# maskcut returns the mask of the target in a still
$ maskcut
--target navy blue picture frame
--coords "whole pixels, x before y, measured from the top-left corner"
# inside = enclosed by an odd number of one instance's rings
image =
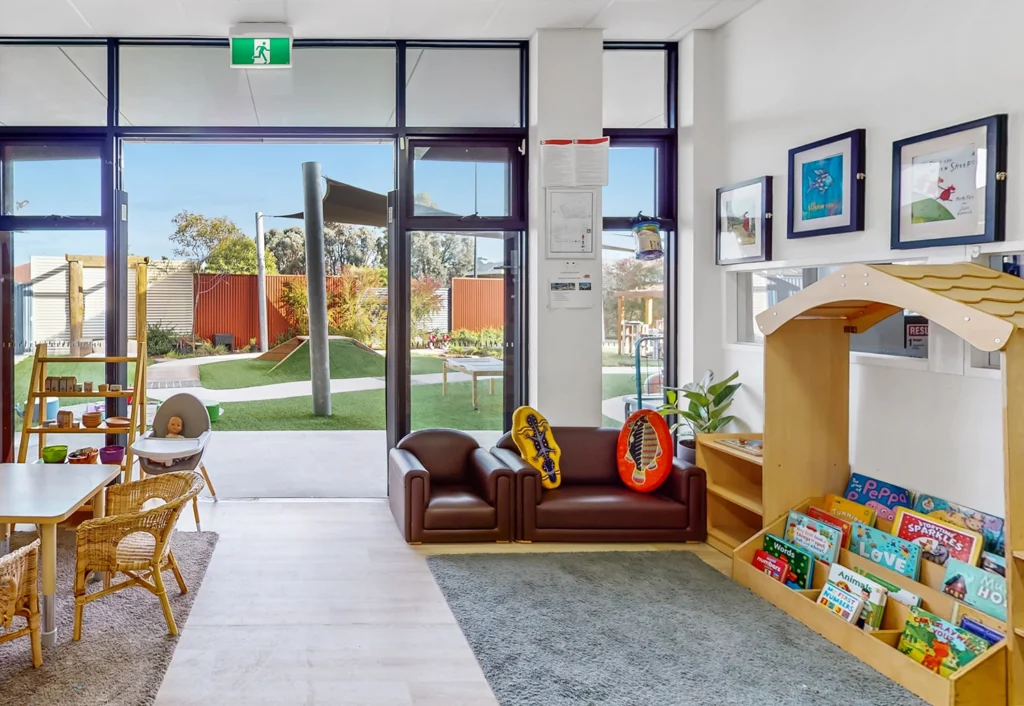
[[[763,176],[716,189],[715,218],[715,249],[716,265],[728,265],[741,263],[770,261],[772,257],[772,176]],[[761,185],[761,216],[759,220],[761,238],[759,254],[749,257],[723,260],[721,256],[721,234],[720,227],[722,196],[726,193],[740,188],[757,184]]]
[[[893,143],[891,210],[891,249],[916,249],[929,247],[950,246],[1003,241],[1005,233],[1007,142],[1008,114],[999,114],[900,140]],[[981,127],[987,128],[986,139],[987,158],[986,163],[985,226],[983,233],[955,237],[908,241],[901,241],[900,234],[901,154],[904,147],[934,139],[974,129]]]
[[[861,128],[806,144],[789,150],[788,161],[787,183],[788,203],[787,239],[793,239],[860,231],[864,230],[865,204],[866,129]],[[851,140],[850,179],[850,223],[846,225],[804,230],[798,232],[794,231],[796,200],[796,194],[793,187],[796,157],[801,153],[833,143],[843,142],[847,139]]]

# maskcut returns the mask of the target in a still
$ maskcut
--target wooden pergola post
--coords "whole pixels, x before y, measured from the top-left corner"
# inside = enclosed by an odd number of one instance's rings
[[[73,357],[85,357],[91,353],[91,343],[84,339],[84,332],[85,300],[83,264],[81,260],[69,255],[66,257],[69,264],[69,354]]]

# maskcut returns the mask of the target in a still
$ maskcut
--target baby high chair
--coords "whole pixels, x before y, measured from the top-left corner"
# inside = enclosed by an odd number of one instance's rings
[[[192,394],[180,393],[172,396],[161,404],[154,418],[151,430],[133,444],[130,451],[138,457],[141,471],[147,475],[159,475],[170,472],[199,470],[216,503],[216,493],[202,460],[203,454],[211,436],[211,423],[208,411],[201,401]],[[167,438],[168,426],[172,418],[180,419],[182,428],[177,437]],[[197,498],[193,497],[192,502],[197,529],[201,529]]]

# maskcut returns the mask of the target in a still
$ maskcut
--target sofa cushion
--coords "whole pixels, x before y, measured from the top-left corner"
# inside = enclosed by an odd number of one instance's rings
[[[432,485],[431,496],[426,509],[424,519],[424,529],[487,529],[496,527],[497,523],[496,509],[491,506],[469,487],[456,485],[442,486]]]
[[[688,511],[685,505],[664,496],[652,493],[639,493],[620,486],[575,485],[563,486],[557,489],[543,491],[541,503],[536,507],[536,524],[539,529],[681,529],[688,527]]]

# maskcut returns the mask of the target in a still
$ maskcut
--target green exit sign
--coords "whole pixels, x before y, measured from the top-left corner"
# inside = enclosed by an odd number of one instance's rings
[[[291,66],[291,37],[272,37],[268,38],[250,37],[230,37],[231,53],[231,67],[251,69],[256,68],[287,68]]]

